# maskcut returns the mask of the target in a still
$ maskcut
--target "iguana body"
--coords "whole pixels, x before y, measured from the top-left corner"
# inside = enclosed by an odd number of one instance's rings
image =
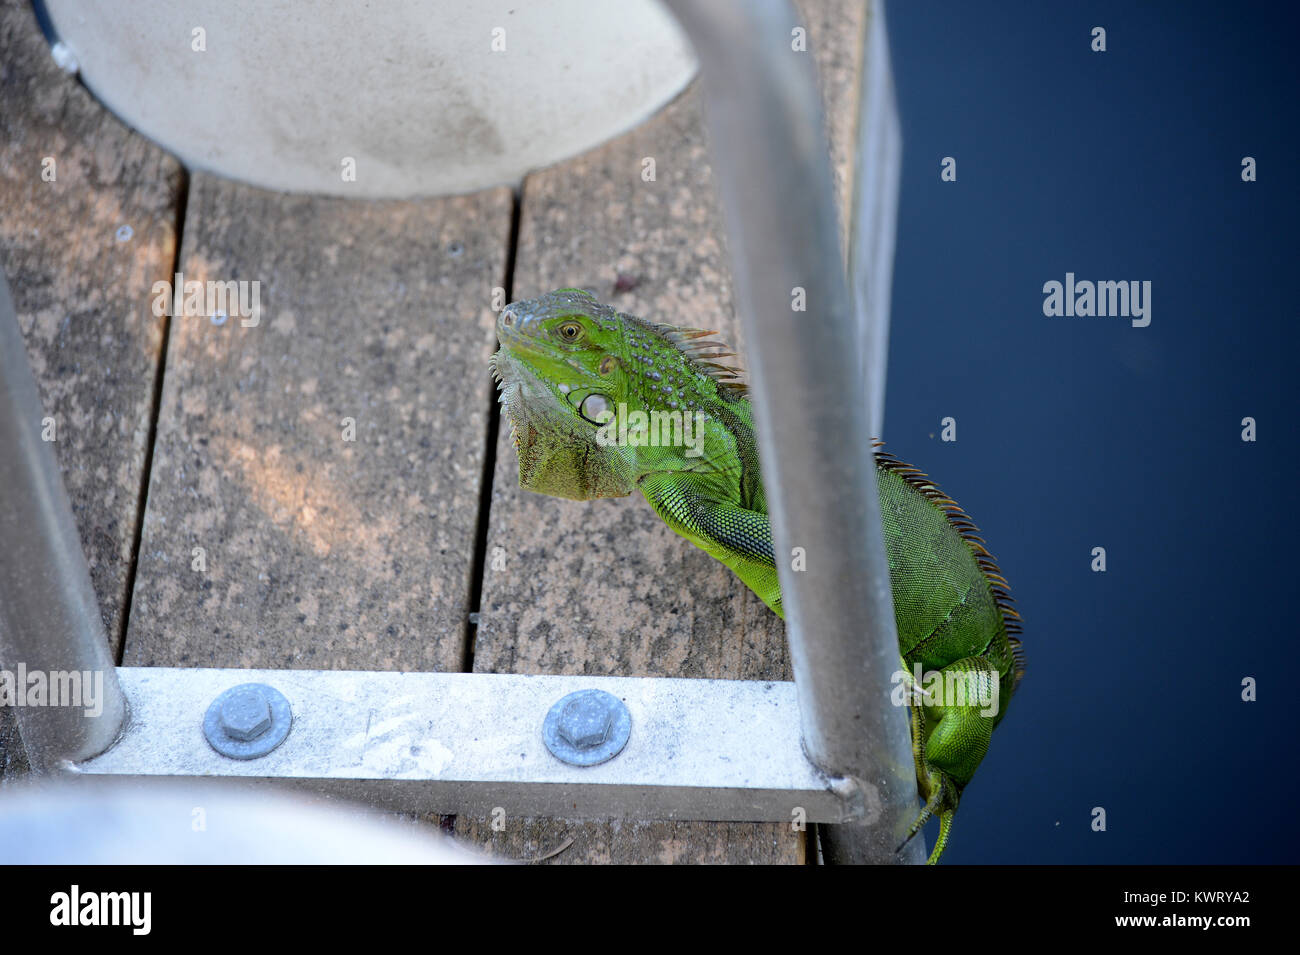
[[[750,405],[734,370],[715,361],[731,354],[706,331],[656,324],[618,312],[579,290],[565,289],[506,307],[496,322],[501,347],[492,360],[519,456],[521,487],[577,500],[626,495],[638,489],[669,527],[727,565],[779,616],[783,610]],[[973,775],[1023,671],[1018,622],[1003,580],[968,517],[920,473],[877,449],[877,479],[903,671],[939,672],[947,681],[922,680],[926,696],[912,707],[912,735],[919,787],[926,802],[908,837],[935,813],[940,817],[940,834],[929,861],[936,862],[945,847],[960,794]],[[957,683],[981,698],[953,695]]]

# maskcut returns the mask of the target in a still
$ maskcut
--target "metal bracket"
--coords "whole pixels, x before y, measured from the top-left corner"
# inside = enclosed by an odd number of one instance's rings
[[[219,778],[242,782],[282,783],[359,800],[393,810],[468,814],[486,819],[499,806],[510,816],[549,815],[571,818],[707,819],[725,821],[841,822],[849,818],[837,789],[803,756],[794,683],[681,679],[352,671],[124,668],[117,671],[132,714],[119,741],[104,754],[73,767],[80,777]],[[282,744],[258,759],[233,759],[211,749],[202,728],[210,703],[234,687],[249,683],[267,684],[286,697],[292,710],[292,729]],[[632,724],[628,741],[619,754],[595,766],[574,766],[552,755],[544,741],[544,722],[553,705],[570,694],[590,690],[606,691],[625,705]]]

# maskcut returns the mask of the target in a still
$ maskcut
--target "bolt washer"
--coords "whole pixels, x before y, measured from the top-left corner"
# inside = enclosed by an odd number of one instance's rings
[[[267,684],[247,683],[226,690],[215,699],[206,712],[203,727],[205,737],[214,750],[223,755],[234,759],[249,760],[265,756],[281,744],[288,736],[292,723],[292,711],[287,697]],[[223,709],[229,704],[254,705],[259,699],[266,705],[270,718],[270,726],[251,739],[240,739],[229,732],[223,721]]]
[[[631,715],[625,703],[604,690],[590,689],[567,694],[552,706],[545,717],[542,730],[543,739],[549,751],[561,761],[578,766],[590,766],[605,762],[620,753],[630,739]],[[575,729],[588,737],[588,741],[579,740],[579,746],[572,739]]]

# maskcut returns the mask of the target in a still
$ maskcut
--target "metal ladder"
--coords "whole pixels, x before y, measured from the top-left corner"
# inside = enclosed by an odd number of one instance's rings
[[[812,56],[791,49],[795,18],[786,0],[667,0],[700,55],[710,137],[726,219],[739,312],[745,328],[756,418],[794,674],[793,684],[685,679],[290,670],[280,671],[115,667],[54,453],[41,436],[42,409],[6,284],[0,283],[0,666],[103,681],[97,717],[71,706],[15,707],[19,730],[34,770],[86,780],[106,777],[218,779],[233,783],[280,783],[394,809],[487,815],[498,805],[520,815],[823,823],[822,850],[831,862],[921,861],[921,838],[896,851],[918,807],[907,710],[890,704],[891,676],[900,665],[869,436],[880,434],[900,145],[881,3],[872,3],[861,94],[847,277]],[[545,716],[566,694],[603,689],[623,702],[631,721],[629,744],[599,765],[572,765],[552,756],[541,743]],[[246,683],[270,684],[287,703],[274,729],[285,745],[232,759],[207,745],[202,728],[217,695]],[[363,727],[373,709],[394,723],[399,744],[367,751]],[[786,557],[800,547],[811,570],[797,573]],[[803,289],[808,311],[791,309],[794,290]]]

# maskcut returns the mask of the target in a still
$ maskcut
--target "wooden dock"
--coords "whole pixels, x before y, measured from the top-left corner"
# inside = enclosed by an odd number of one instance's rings
[[[54,63],[27,2],[0,0],[0,266],[9,282],[46,413],[56,419],[57,453],[114,651],[123,665],[418,670],[790,680],[783,624],[724,567],[675,536],[637,499],[567,502],[521,492],[506,429],[499,429],[487,359],[495,348],[493,288],[524,299],[561,286],[586,286],[622,310],[672,323],[715,328],[737,341],[727,255],[695,84],[647,123],[585,155],[527,176],[517,193],[504,186],[465,196],[408,201],[366,201],[277,194],[192,171],[122,124]],[[509,859],[560,862],[807,862],[807,839],[788,825],[510,819],[499,833],[482,818],[428,820]],[[821,75],[841,203],[848,193],[865,4],[799,2]],[[155,286],[180,272],[188,279],[259,281],[261,321],[155,315]],[[643,157],[655,157],[656,182],[641,180]],[[0,747],[13,733],[0,709]]]

